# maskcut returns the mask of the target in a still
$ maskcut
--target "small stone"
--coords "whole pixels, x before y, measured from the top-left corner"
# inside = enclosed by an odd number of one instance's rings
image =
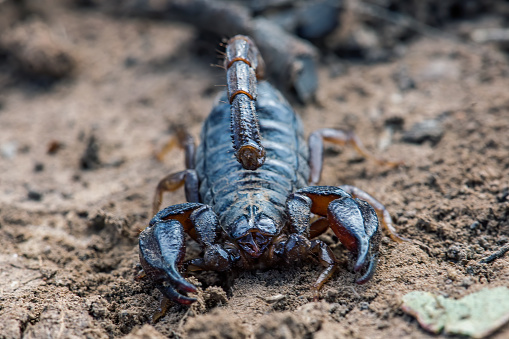
[[[369,303],[367,302],[360,302],[359,306],[360,310],[365,310],[369,309]]]
[[[37,201],[41,201],[43,196],[42,193],[33,190],[29,190],[27,196],[29,200]]]
[[[42,163],[36,163],[34,166],[34,172],[42,172],[44,169],[44,164]]]
[[[444,129],[442,124],[440,121],[431,119],[433,120],[425,120],[415,124],[407,131],[403,134],[402,141],[406,142],[411,143],[421,144],[427,141],[431,142],[432,145],[436,145],[441,139],[444,133]]]
[[[16,141],[13,141],[2,144],[0,147],[1,156],[7,159],[12,159],[17,155],[18,149],[18,144]]]

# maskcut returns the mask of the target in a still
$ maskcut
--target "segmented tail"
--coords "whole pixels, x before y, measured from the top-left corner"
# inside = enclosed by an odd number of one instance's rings
[[[261,166],[265,160],[265,150],[261,143],[261,139],[255,106],[255,102],[257,95],[257,80],[263,78],[264,74],[264,62],[257,48],[254,43],[249,37],[238,35],[229,40],[226,50],[226,56],[224,65],[227,72],[227,93],[229,101],[231,105],[231,128],[233,143],[237,160],[242,164],[243,168],[250,170],[255,170]]]

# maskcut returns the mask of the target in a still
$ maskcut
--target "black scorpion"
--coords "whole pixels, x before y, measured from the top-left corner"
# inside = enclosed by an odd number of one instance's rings
[[[200,270],[228,271],[235,268],[252,269],[293,264],[314,256],[325,267],[312,287],[317,295],[320,288],[333,275],[338,263],[331,249],[322,241],[315,238],[330,227],[346,248],[356,256],[353,270],[362,272],[356,282],[360,284],[367,282],[375,271],[381,234],[376,209],[391,237],[399,242],[402,238],[395,233],[390,215],[382,204],[366,193],[352,186],[314,186],[319,180],[322,167],[323,141],[352,145],[363,155],[384,164],[396,165],[369,155],[354,134],[334,129],[321,129],[311,134],[307,143],[303,136],[303,127],[300,119],[280,93],[266,81],[262,81],[264,66],[261,56],[252,40],[245,36],[236,36],[228,41],[224,66],[227,70],[228,89],[217,102],[203,125],[200,145],[196,150],[192,137],[182,132],[179,141],[186,153],[186,170],[166,176],[158,185],[153,203],[154,213],[159,209],[163,192],[172,191],[184,185],[188,202],[164,208],[155,215],[139,238],[140,260],[145,273],[166,298],[182,304],[189,304],[196,300],[186,294],[196,291],[196,287],[184,279],[180,272]],[[186,233],[201,245],[203,252],[201,257],[184,262]],[[312,213],[319,218],[311,222]],[[232,137],[235,152],[231,152]]]

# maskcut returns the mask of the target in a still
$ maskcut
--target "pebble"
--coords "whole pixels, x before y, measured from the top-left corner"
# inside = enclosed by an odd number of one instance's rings
[[[404,133],[402,137],[402,141],[410,143],[421,144],[427,141],[430,141],[432,145],[436,145],[440,141],[443,136],[444,132],[444,128],[441,122],[433,119],[421,121],[415,124],[409,130]]]

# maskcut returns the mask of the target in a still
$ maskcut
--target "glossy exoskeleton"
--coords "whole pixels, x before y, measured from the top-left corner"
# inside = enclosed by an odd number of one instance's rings
[[[367,282],[375,272],[381,234],[376,209],[393,240],[401,240],[392,226],[390,215],[382,204],[366,193],[352,186],[313,186],[319,181],[322,165],[323,141],[352,145],[363,155],[389,165],[395,165],[369,155],[353,133],[332,129],[322,129],[312,133],[306,143],[301,121],[281,94],[267,82],[263,80],[263,60],[251,39],[244,36],[236,36],[228,42],[225,61],[227,72],[228,91],[219,98],[203,126],[200,145],[196,150],[192,137],[182,132],[178,140],[186,152],[186,170],[166,176],[159,184],[154,199],[154,213],[159,209],[163,192],[174,190],[184,185],[188,202],[164,208],[155,215],[139,238],[141,264],[146,274],[166,298],[182,304],[189,304],[196,300],[186,294],[197,289],[182,277],[181,271],[205,270],[226,271],[234,269],[253,269],[298,263],[311,257],[316,257],[324,268],[312,288],[317,292],[332,275],[338,263],[331,249],[317,237],[330,227],[345,247],[355,255],[354,270],[361,273],[356,282],[361,284]],[[201,245],[203,252],[201,257],[184,262],[186,233]],[[310,223],[312,215],[319,218]]]

